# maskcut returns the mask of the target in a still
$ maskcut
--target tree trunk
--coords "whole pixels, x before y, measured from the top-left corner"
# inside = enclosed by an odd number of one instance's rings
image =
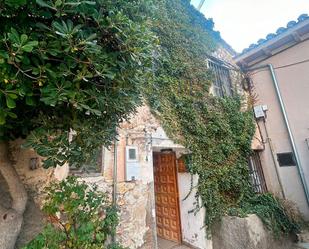
[[[0,142],[0,172],[3,177],[8,185],[8,189],[12,199],[12,204],[10,208],[6,208],[0,204],[0,249],[14,249],[15,244],[20,231],[23,220],[23,214],[25,210],[27,202],[27,194],[25,189],[9,157],[9,147],[8,143]]]

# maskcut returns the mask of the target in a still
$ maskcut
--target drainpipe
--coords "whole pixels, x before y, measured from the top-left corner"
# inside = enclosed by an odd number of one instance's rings
[[[276,173],[280,187],[281,192],[283,199],[287,199],[286,198],[283,187],[281,176],[280,176],[278,163],[277,163],[273,146],[271,138],[270,138],[266,124],[266,121],[264,117],[263,119],[263,123],[266,136],[266,140],[269,145],[269,146],[271,153],[272,158],[275,168]]]
[[[295,142],[293,134],[291,130],[286,110],[282,97],[276,75],[273,67],[272,64],[268,64],[263,67],[268,67],[271,74],[272,79],[278,99],[279,100],[280,108],[284,118],[284,122],[286,127],[288,131],[289,138],[292,148],[294,156],[295,154],[296,164],[301,181],[305,194],[306,200],[309,207],[309,195],[308,186],[306,182],[302,165],[299,156],[297,148]]]
[[[117,141],[115,138],[114,143],[114,156],[113,173],[113,197],[112,195],[113,199],[113,205],[116,206],[117,204]]]
[[[112,201],[113,207],[117,207],[117,140],[115,137],[114,142],[114,156],[113,173],[113,184]],[[114,233],[112,236],[112,240],[115,244],[116,241],[116,238]]]

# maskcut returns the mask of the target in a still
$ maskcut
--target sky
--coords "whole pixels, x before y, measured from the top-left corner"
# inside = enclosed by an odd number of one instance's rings
[[[309,14],[309,0],[206,0],[201,10],[202,13],[208,18],[213,18],[215,25],[215,30],[220,31],[222,38],[238,52],[240,52],[245,48],[249,47],[250,44],[255,43],[261,38],[265,38],[267,34],[276,32],[279,27],[285,27],[288,22],[292,20],[297,20],[298,16],[305,13]],[[200,0],[191,0],[192,4],[197,7]]]

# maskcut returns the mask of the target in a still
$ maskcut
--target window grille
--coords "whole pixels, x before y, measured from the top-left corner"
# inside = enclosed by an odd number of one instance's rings
[[[255,150],[249,159],[249,170],[250,176],[254,190],[255,192],[259,193],[263,193],[267,192],[267,188],[266,184],[262,167],[260,159],[259,152],[256,151]]]
[[[230,72],[228,68],[224,66],[214,62],[210,60],[208,60],[208,66],[211,70],[213,74],[214,78],[213,87],[214,91],[214,95],[220,97],[228,96],[232,96],[233,94]]]

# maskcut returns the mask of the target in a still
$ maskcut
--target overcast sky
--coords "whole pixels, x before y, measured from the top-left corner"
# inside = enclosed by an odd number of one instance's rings
[[[201,11],[205,16],[214,20],[216,30],[220,31],[221,35],[237,52],[241,52],[245,48],[249,47],[250,44],[255,43],[261,38],[265,38],[268,33],[275,33],[278,28],[282,26],[286,26],[287,22],[297,19],[299,15],[305,13],[309,14],[309,0],[206,0]],[[200,0],[191,0],[193,5],[197,6]]]

